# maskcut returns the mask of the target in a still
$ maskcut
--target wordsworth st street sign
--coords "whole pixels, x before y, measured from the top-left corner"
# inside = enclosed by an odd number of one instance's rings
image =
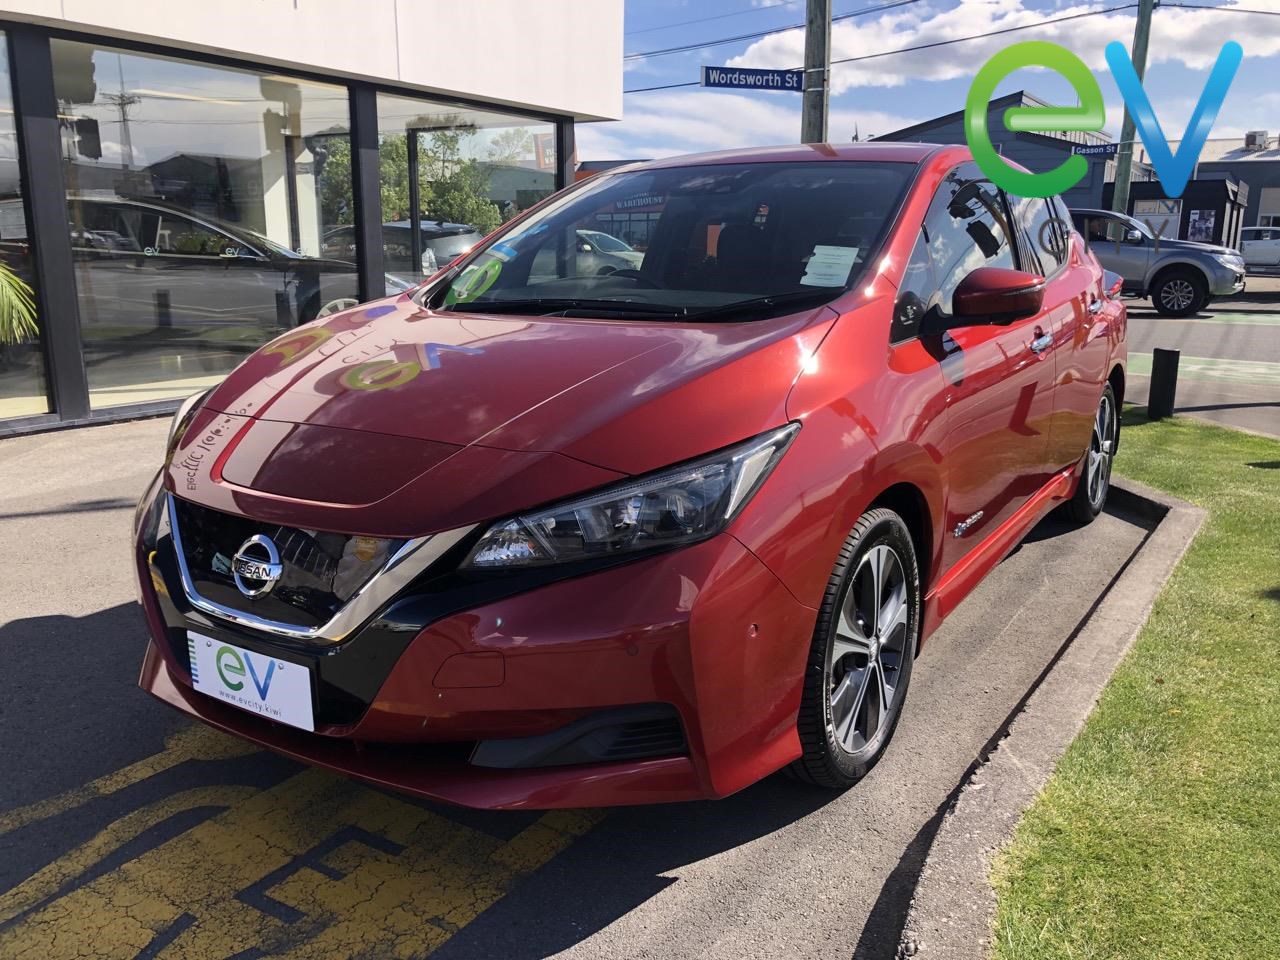
[[[803,70],[768,69],[704,66],[702,70],[701,86],[705,87],[788,91],[803,92]]]

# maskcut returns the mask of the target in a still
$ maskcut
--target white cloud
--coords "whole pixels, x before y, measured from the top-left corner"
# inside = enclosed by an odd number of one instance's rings
[[[968,77],[995,52],[1016,42],[1033,39],[1057,43],[1078,54],[1095,72],[1106,69],[1103,51],[1108,42],[1119,39],[1128,47],[1133,34],[1134,17],[1130,11],[1094,16],[1003,35],[990,35],[995,31],[1098,10],[1096,5],[1078,2],[1053,11],[1050,17],[1018,0],[965,0],[944,11],[922,4],[896,10],[878,17],[862,17],[832,25],[832,60],[974,36],[981,39],[909,53],[838,65],[832,67],[832,85],[835,96],[854,87],[895,86],[918,80],[945,80]],[[1225,13],[1209,10],[1182,10],[1170,7],[1158,10],[1153,23],[1148,64],[1178,62],[1192,69],[1207,70],[1216,58],[1221,42],[1232,37],[1242,37],[1246,58],[1265,57],[1280,53],[1280,31],[1275,16]],[[804,36],[800,29],[764,37],[752,43],[742,55],[729,59],[730,66],[791,68],[803,64]],[[1280,0],[1247,0],[1246,9],[1280,11]]]
[[[580,160],[621,159],[647,159],[678,154],[748,146],[799,142],[800,98],[797,94],[746,94],[695,90],[645,93],[626,98],[624,119],[615,123],[581,124],[575,129]],[[856,126],[862,137],[885,133],[911,124],[925,117],[908,118],[874,109],[832,109],[829,121],[830,139],[834,142],[849,142]]]

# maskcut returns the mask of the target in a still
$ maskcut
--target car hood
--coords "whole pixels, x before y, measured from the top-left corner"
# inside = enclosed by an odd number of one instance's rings
[[[785,422],[786,394],[837,314],[828,307],[770,320],[700,325],[435,312],[401,295],[297,328],[258,350],[211,393],[174,455],[169,478],[171,490],[215,508],[234,509],[291,524],[387,535],[412,535],[510,512],[715,450]]]
[[[1240,252],[1223,246],[1200,242],[1161,238],[1158,245],[1162,250],[1166,249],[1199,253],[1207,255],[1229,255],[1238,256]]]

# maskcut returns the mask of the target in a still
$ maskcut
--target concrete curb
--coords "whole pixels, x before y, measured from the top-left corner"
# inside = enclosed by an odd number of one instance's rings
[[[1126,480],[1112,486],[1110,505],[1151,525],[1148,535],[1042,677],[994,750],[974,768],[943,820],[928,853],[908,913],[898,951],[899,957],[934,957],[949,960],[980,960],[987,957],[995,899],[988,879],[993,857],[1008,841],[1022,815],[1043,788],[1063,752],[1079,732],[1102,691],[1147,620],[1155,600],[1202,525],[1206,511],[1135,482]]]

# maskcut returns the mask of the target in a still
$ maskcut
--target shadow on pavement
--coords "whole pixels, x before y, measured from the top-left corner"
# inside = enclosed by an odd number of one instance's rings
[[[17,512],[0,514],[0,520],[7,519],[25,518],[121,509],[133,509],[136,505],[136,500],[127,498],[113,498],[78,502],[64,506],[44,510]]]

